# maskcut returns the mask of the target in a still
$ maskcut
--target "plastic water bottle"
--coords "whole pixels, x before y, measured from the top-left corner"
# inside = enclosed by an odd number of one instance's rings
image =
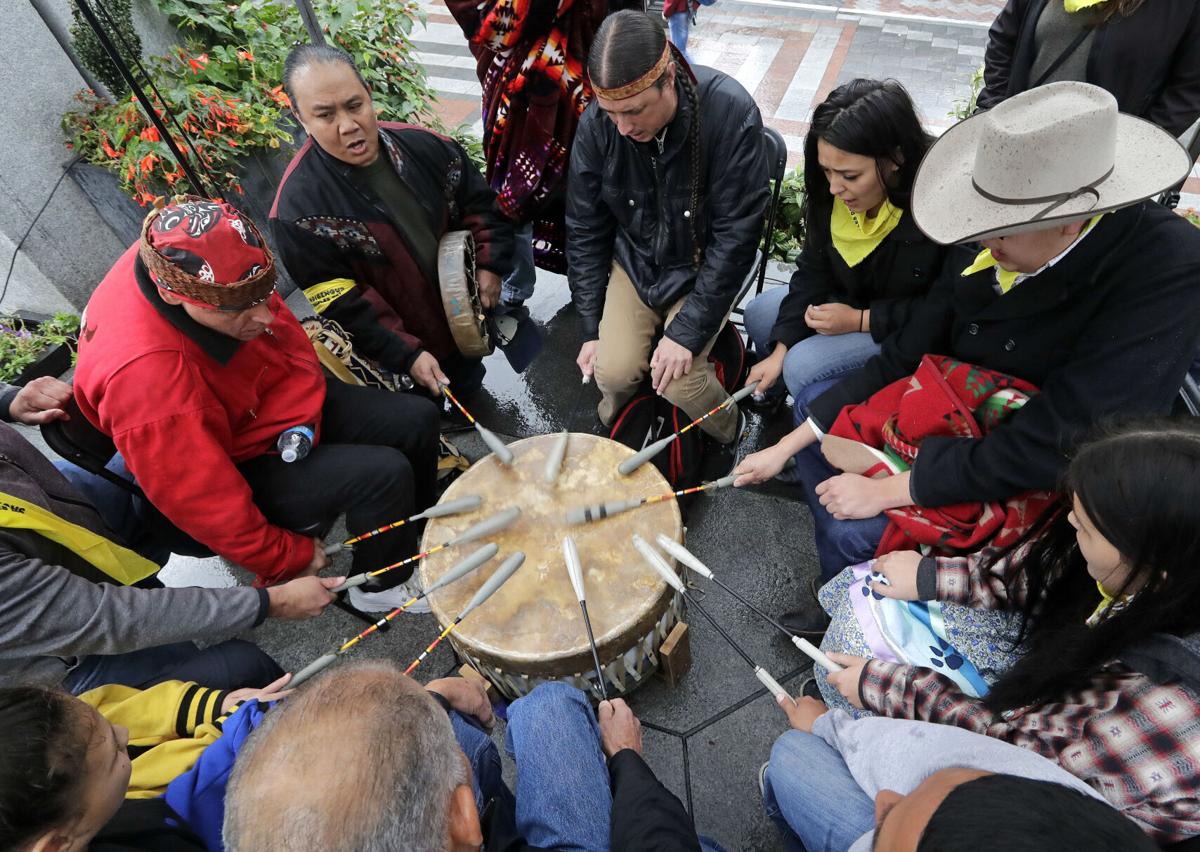
[[[289,428],[282,433],[277,442],[277,447],[281,455],[282,460],[286,463],[291,463],[305,458],[311,450],[314,434],[310,427],[301,425]]]

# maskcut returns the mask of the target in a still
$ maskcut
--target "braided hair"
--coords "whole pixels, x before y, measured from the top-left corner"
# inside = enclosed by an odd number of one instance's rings
[[[608,15],[597,32],[589,54],[588,73],[593,86],[610,89],[627,85],[645,75],[661,57],[667,41],[663,29],[654,18],[640,11],[624,10]],[[702,255],[698,221],[703,164],[700,140],[700,105],[698,92],[690,68],[677,49],[671,46],[676,80],[688,102],[691,115],[688,128],[690,202],[688,212],[693,244],[693,265],[699,267]],[[668,83],[669,73],[665,71],[653,85],[661,91]]]
[[[923,127],[910,96],[901,84],[894,80],[873,80],[859,78],[837,87],[814,110],[811,125],[805,140],[804,165],[807,194],[805,215],[808,233],[813,233],[812,223],[821,217],[828,221],[833,202],[828,181],[818,160],[818,141],[822,140],[842,151],[875,159],[877,173],[890,201],[901,209],[909,209],[913,182],[919,165],[934,139]],[[896,166],[890,180],[885,180],[883,166],[886,162]]]

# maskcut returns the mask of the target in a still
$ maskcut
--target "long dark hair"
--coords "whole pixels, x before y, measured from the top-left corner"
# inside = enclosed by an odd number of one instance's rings
[[[292,109],[298,113],[298,103],[294,89],[294,77],[301,70],[315,64],[341,64],[351,69],[370,97],[370,89],[353,59],[347,52],[337,47],[326,44],[298,43],[289,51],[284,63],[282,86],[291,103]]]
[[[80,724],[82,706],[65,693],[42,687],[24,686],[0,689],[0,846],[4,849],[20,848],[54,827],[69,824],[80,811],[80,785],[87,748],[92,732],[86,724]]]
[[[807,201],[806,219],[809,226],[818,216],[828,220],[833,202],[828,181],[818,160],[818,141],[822,140],[846,152],[875,159],[878,176],[893,204],[905,210],[909,208],[913,181],[920,163],[933,141],[922,125],[912,100],[905,88],[896,79],[876,80],[858,78],[839,86],[815,109],[804,147],[804,164]],[[896,169],[890,180],[884,180],[884,163],[896,164]]]
[[[593,86],[616,88],[627,85],[645,75],[658,61],[667,42],[662,26],[651,16],[636,10],[623,10],[610,15],[604,20],[596,34],[589,54],[588,73]],[[672,47],[676,81],[689,102],[691,114],[688,130],[690,189],[690,216],[693,245],[693,266],[700,266],[702,251],[698,231],[698,212],[702,166],[699,97],[689,69],[677,50]],[[663,76],[653,84],[661,90],[666,84],[667,74],[665,70]]]
[[[1125,424],[1083,445],[1069,465],[1063,490],[1075,496],[1097,531],[1115,547],[1132,570],[1122,588],[1106,590],[1117,597],[1138,588],[1130,604],[1092,628],[1085,625],[1100,599],[1063,508],[1039,537],[1020,567],[1029,585],[1022,618],[1021,638],[1026,642],[1027,653],[990,689],[984,703],[995,712],[1052,701],[1069,690],[1086,684],[1091,675],[1126,648],[1156,632],[1184,636],[1200,629],[1200,452],[1200,428],[1194,420],[1159,420]]]

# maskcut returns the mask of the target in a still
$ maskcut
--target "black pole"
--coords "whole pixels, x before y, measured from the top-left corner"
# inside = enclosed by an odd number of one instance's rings
[[[318,45],[322,45],[326,43],[323,32],[311,3],[310,0],[295,0],[295,4],[312,43]]]
[[[131,71],[104,30],[87,0],[75,0],[75,4],[79,9],[113,63],[119,70],[150,121],[158,131],[161,139],[166,145],[198,195],[212,197],[210,189],[183,154],[142,87],[134,77]]]

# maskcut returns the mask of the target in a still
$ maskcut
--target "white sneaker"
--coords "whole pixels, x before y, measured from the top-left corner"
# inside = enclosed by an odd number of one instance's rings
[[[364,592],[360,586],[349,589],[349,602],[357,609],[364,612],[389,612],[401,606],[423,591],[418,577],[415,573],[409,580],[393,588],[376,592]],[[429,613],[431,609],[427,599],[423,598],[407,608],[405,613],[422,614]]]

